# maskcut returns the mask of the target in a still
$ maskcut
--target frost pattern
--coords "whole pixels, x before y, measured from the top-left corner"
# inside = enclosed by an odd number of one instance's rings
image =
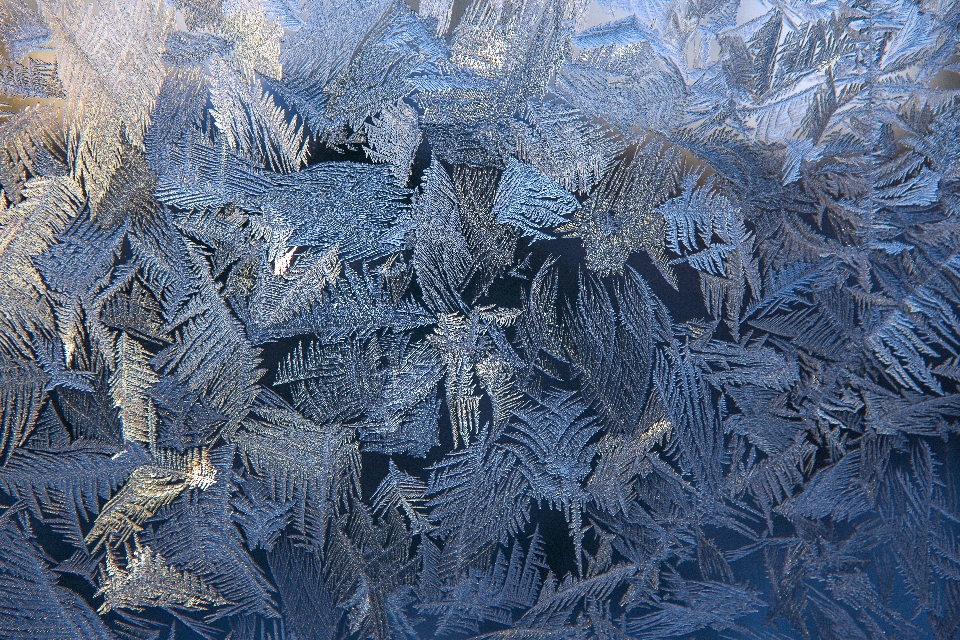
[[[946,0],[0,0],[0,637],[7,639],[221,640],[670,638],[958,640],[960,604],[960,4]]]

